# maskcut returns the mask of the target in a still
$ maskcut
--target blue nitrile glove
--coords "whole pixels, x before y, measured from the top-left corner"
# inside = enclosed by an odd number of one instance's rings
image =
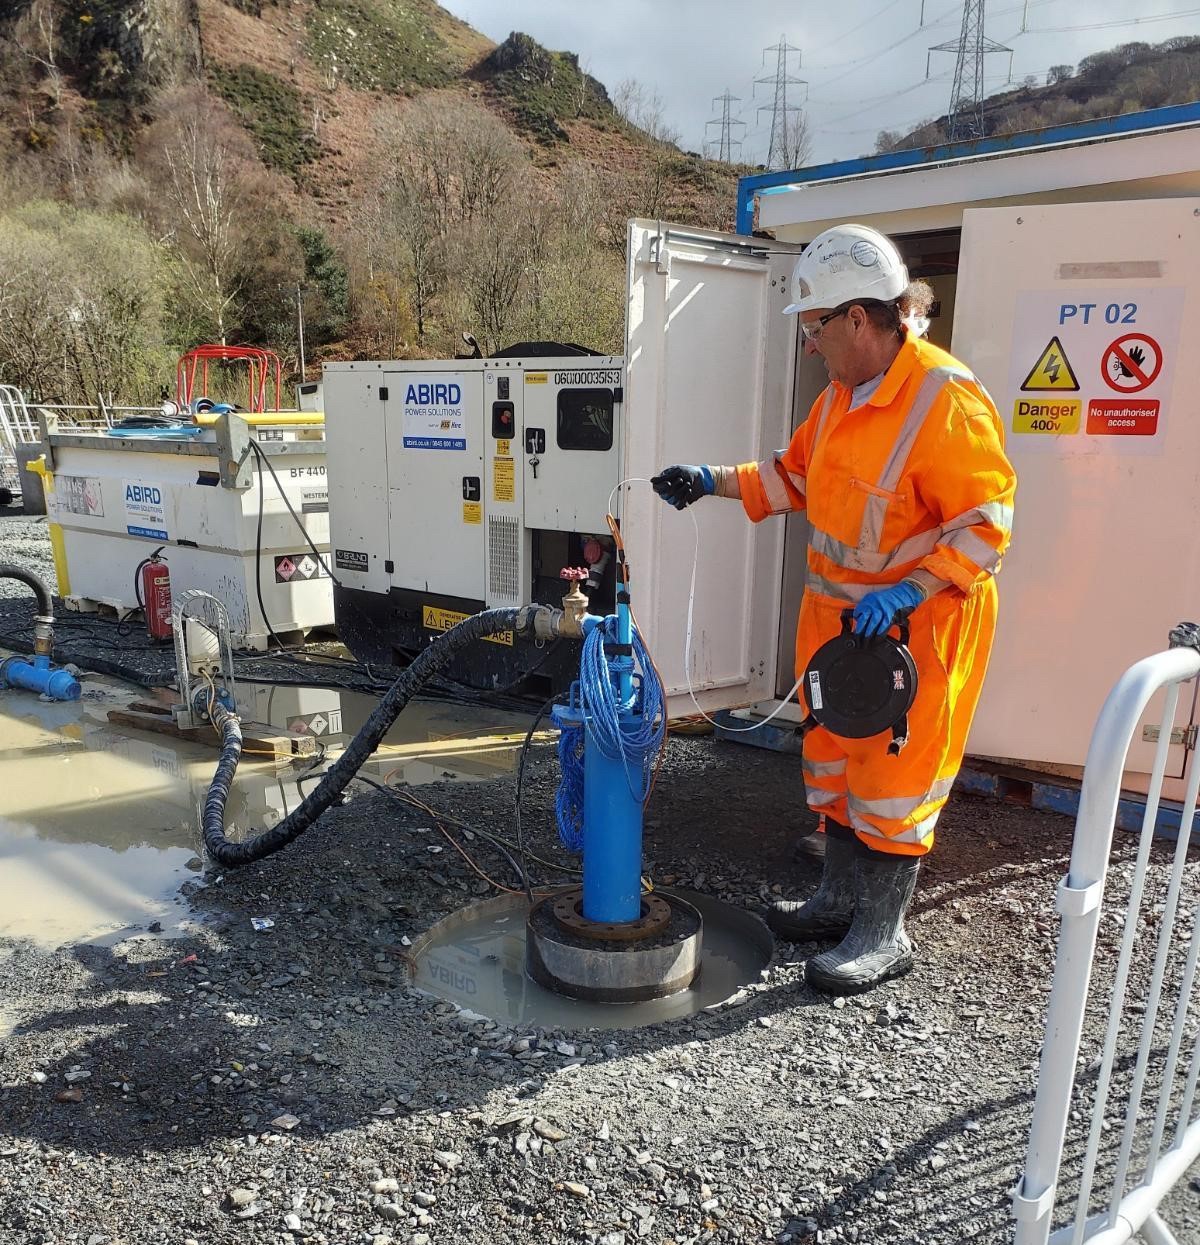
[[[712,495],[715,490],[715,480],[712,472],[708,466],[671,465],[663,469],[661,473],[651,478],[652,486],[657,494],[677,509],[681,510],[706,495]]]
[[[859,602],[854,611],[855,633],[867,636],[882,635],[889,629],[897,612],[914,608],[926,599],[920,587],[911,581],[905,580],[898,584],[869,594]]]

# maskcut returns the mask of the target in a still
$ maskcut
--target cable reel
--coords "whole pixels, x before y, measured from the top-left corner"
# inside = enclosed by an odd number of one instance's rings
[[[908,741],[908,714],[916,695],[918,683],[917,667],[908,648],[910,611],[898,611],[891,626],[898,629],[898,640],[890,634],[868,637],[853,632],[853,609],[846,609],[841,614],[842,632],[821,646],[810,660],[801,685],[809,712],[801,728],[803,732],[818,724],[837,736],[852,739],[866,738],[890,730],[892,737],[887,752],[897,756]]]

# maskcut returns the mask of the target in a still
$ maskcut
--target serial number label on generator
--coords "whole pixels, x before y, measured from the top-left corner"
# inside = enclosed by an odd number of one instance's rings
[[[554,383],[558,385],[605,386],[618,386],[622,384],[622,374],[620,369],[605,369],[601,370],[562,371],[554,373]]]
[[[443,632],[447,631],[468,618],[468,614],[425,605],[422,608],[423,624],[427,629]],[[513,632],[509,631],[490,636],[481,637],[487,641],[512,646],[514,642]]]

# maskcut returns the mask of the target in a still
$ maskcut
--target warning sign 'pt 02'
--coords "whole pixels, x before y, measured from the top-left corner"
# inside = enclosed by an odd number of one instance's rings
[[[1015,306],[1008,393],[1001,404],[1011,433],[1030,438],[1029,445],[1070,453],[1096,452],[1096,438],[1115,438],[1109,445],[1114,452],[1156,452],[1160,447],[1178,345],[1184,293],[1180,287],[1116,288],[1111,290],[1075,288],[1019,294]]]

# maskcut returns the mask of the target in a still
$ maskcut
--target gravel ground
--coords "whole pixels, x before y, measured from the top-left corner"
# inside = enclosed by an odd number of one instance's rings
[[[50,587],[54,587],[54,568],[45,516],[26,516],[21,514],[18,507],[0,508],[0,560],[41,576]],[[0,578],[0,599],[11,597],[29,598],[29,589],[18,582]]]
[[[819,947],[781,945],[764,975],[723,1008],[685,1021],[620,1032],[507,1027],[469,1016],[408,987],[405,942],[489,889],[455,852],[429,853],[428,816],[374,792],[336,809],[275,859],[183,888],[205,925],[172,941],[144,930],[118,943],[45,949],[0,939],[0,1244],[5,1245],[222,1245],[227,1242],[403,1245],[774,1241],[820,1245],[834,1241],[950,1245],[1011,1240],[1008,1199],[1024,1155],[1057,924],[1053,894],[1066,866],[1072,823],[1054,815],[962,797],[950,802],[909,921],[920,959],[912,974],[855,1000],[828,1000],[803,984],[803,959]],[[704,891],[756,913],[776,894],[805,893],[816,881],[812,866],[792,860],[800,784],[796,759],[705,739],[673,739],[647,816],[647,862],[657,882]],[[512,778],[421,788],[422,799],[465,822],[512,834]],[[552,858],[553,755],[531,755],[524,820],[536,851]],[[1135,843],[1121,836],[1101,933],[1096,995],[1106,995]],[[1186,1179],[1165,1208],[1181,1242],[1200,1243],[1200,1205]],[[1152,885],[1162,883],[1172,845],[1153,848]],[[1200,860],[1188,861],[1186,906],[1200,893]],[[1084,1062],[1098,1049],[1101,1018],[1089,1016]],[[1139,960],[1131,997],[1142,997],[1147,972]],[[250,916],[271,915],[275,928],[255,933]],[[1081,1120],[1073,1121],[1068,1152],[1079,1153]],[[471,844],[494,877],[504,866]]]

